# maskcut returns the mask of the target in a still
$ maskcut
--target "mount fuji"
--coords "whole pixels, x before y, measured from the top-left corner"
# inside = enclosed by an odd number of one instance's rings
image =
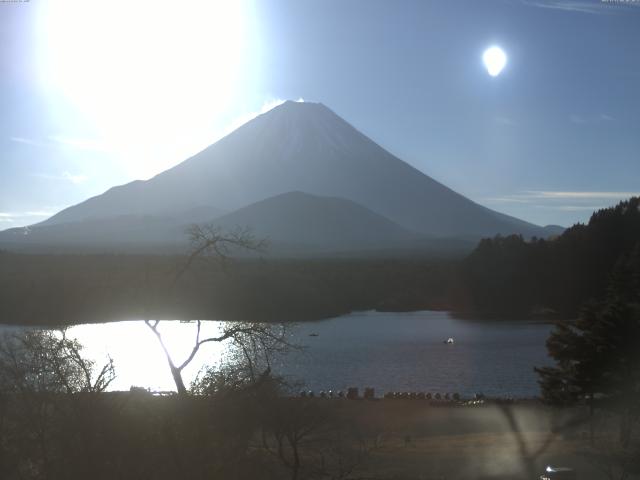
[[[538,226],[481,206],[433,179],[385,150],[322,104],[288,101],[250,121],[196,155],[146,181],[136,181],[112,188],[102,194],[65,209],[37,225],[0,232],[0,244],[43,246],[100,245],[118,250],[118,245],[175,244],[182,242],[184,226],[194,222],[218,221],[221,226],[244,226],[285,243],[351,251],[360,248],[397,248],[428,239],[456,238],[469,240],[499,234],[518,234],[543,237],[557,233],[559,229]],[[306,222],[313,221],[315,235],[311,238],[308,228],[300,228]]]

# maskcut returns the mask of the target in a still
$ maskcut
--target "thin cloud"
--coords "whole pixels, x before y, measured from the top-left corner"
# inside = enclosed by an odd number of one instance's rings
[[[70,137],[59,135],[49,135],[46,139],[42,140],[24,137],[15,136],[8,139],[12,142],[32,146],[48,148],[57,147],[62,147],[88,151],[105,152],[109,152],[110,148],[100,140],[88,138],[82,138]]]
[[[584,206],[572,205],[561,205],[563,206],[549,207],[551,208],[555,208],[562,211],[567,211],[571,212],[576,211],[594,211],[599,209],[603,207],[600,205],[588,205]]]
[[[0,218],[6,218],[27,217],[44,217],[51,216],[59,210],[51,208],[53,209],[32,211],[18,212],[0,212]]]
[[[38,219],[46,218],[50,217],[56,213],[60,209],[49,209],[45,210],[30,211],[20,212],[0,212],[0,223],[13,223],[21,221],[31,222],[38,221]]]
[[[590,124],[595,123],[610,122],[614,120],[614,118],[607,114],[603,113],[592,115],[587,115],[574,113],[569,116],[569,120],[573,123],[578,124]]]
[[[610,206],[616,202],[636,196],[640,196],[640,192],[588,191],[560,191],[538,190],[530,190],[514,194],[501,196],[484,198],[485,203],[497,205],[525,205],[531,208],[570,212],[587,211],[593,211]]]
[[[33,146],[42,147],[46,147],[47,145],[37,140],[32,139],[23,137],[10,137],[9,139],[11,142],[23,144]]]
[[[521,198],[544,199],[592,199],[615,200],[620,200],[636,196],[640,196],[640,192],[624,192],[602,191],[527,191],[520,195]]]
[[[640,192],[624,192],[602,191],[534,191],[532,190],[510,195],[506,195],[497,197],[488,197],[484,200],[495,203],[531,203],[536,201],[545,200],[551,201],[554,200],[622,200],[636,196],[640,196]]]
[[[510,196],[492,197],[484,197],[484,201],[491,203],[518,203],[527,204],[531,201],[525,198],[521,198],[515,195]]]
[[[89,177],[83,174],[73,174],[67,171],[65,171],[58,175],[41,173],[33,175],[37,177],[54,180],[63,180],[68,181],[76,185],[83,183],[89,179]]]
[[[568,12],[591,14],[605,14],[620,13],[629,9],[640,6],[640,4],[632,2],[628,2],[593,0],[594,1],[584,0],[521,0],[521,3],[527,6],[539,8],[550,9]]]
[[[77,138],[58,135],[52,135],[47,138],[55,144],[80,150],[104,152],[110,151],[109,147],[101,141],[99,140],[88,138]]]
[[[40,217],[48,217],[53,215],[59,210],[53,209],[49,210],[28,211],[23,213],[23,216]]]
[[[86,181],[89,178],[85,175],[79,174],[74,175],[70,173],[65,171],[62,175],[62,178],[67,180],[73,183],[74,184],[80,184]]]

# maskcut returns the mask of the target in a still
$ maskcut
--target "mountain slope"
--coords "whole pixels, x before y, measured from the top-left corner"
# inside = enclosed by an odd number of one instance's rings
[[[50,225],[41,224],[30,227],[9,229],[0,233],[0,246],[14,250],[45,252],[114,252],[152,252],[158,249],[168,251],[170,246],[175,248],[185,243],[185,225],[174,218],[146,215],[121,215],[105,218],[95,218]]]
[[[514,233],[545,236],[542,228],[481,206],[460,195],[397,158],[366,137],[322,104],[287,102],[249,122],[198,154],[147,181],[138,181],[113,188],[101,195],[64,210],[42,223],[48,225],[126,214],[147,215],[185,210],[201,205],[213,205],[223,210],[230,211],[285,192],[296,191],[351,200],[397,223],[406,229],[432,236],[470,236],[475,237]]]
[[[339,198],[321,197],[300,192],[289,192],[258,202],[216,219],[214,224],[226,229],[232,229],[238,227],[250,227],[255,236],[268,239],[271,244],[304,246],[326,251],[338,251],[381,248],[405,247],[418,242],[420,236],[408,231],[391,221],[351,201]]]
[[[256,237],[266,239],[270,242],[269,253],[282,254],[297,254],[382,249],[423,248],[428,247],[420,235],[410,232],[391,221],[351,201],[338,198],[321,197],[298,192],[289,192],[250,205],[215,219],[209,218],[207,222],[224,229],[249,228]],[[18,228],[0,232],[0,244],[20,245],[28,249],[43,247],[47,250],[68,250],[73,247],[83,251],[108,251],[112,250],[132,252],[151,251],[184,251],[188,241],[186,231],[190,222],[182,222],[175,218],[145,215],[123,215],[118,216],[49,225],[42,224],[27,228]]]
[[[60,223],[42,223],[26,228],[21,227],[9,229],[0,232],[0,247],[42,251],[74,250],[81,251],[164,251],[178,248],[183,250],[186,237],[185,230],[188,224],[209,222],[220,216],[223,212],[215,207],[201,206],[167,215],[129,214],[87,218],[82,220]]]

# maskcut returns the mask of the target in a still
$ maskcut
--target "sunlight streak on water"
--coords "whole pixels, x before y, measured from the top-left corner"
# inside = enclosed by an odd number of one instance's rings
[[[273,372],[293,382],[304,382],[304,389],[321,390],[343,390],[351,386],[376,388],[377,396],[389,391],[457,392],[468,397],[481,391],[487,395],[525,397],[540,395],[533,367],[551,364],[544,345],[553,325],[538,322],[469,320],[457,319],[447,312],[422,311],[418,312],[360,312],[320,321],[299,323],[290,329],[288,341],[304,348],[273,359]],[[111,390],[127,390],[134,385],[157,391],[176,390],[163,351],[152,331],[140,320],[75,326],[68,329],[68,336],[79,340],[84,346],[84,355],[95,361],[98,368],[104,364],[108,354],[114,361],[117,377],[111,386]],[[195,343],[196,322],[162,321],[159,328],[175,363],[179,364],[186,359]],[[188,386],[203,366],[223,364],[233,352],[229,342],[221,343],[204,343],[191,365],[183,370],[183,379]],[[201,338],[218,335],[225,322],[203,320]],[[453,346],[443,342],[449,337],[456,338]]]
[[[175,390],[175,386],[163,351],[156,337],[143,321],[124,321],[95,325],[78,325],[68,329],[68,336],[79,340],[84,346],[85,355],[95,361],[98,367],[105,363],[108,355],[114,360],[117,377],[109,389],[114,390],[128,390],[132,386],[139,386],[158,391]],[[194,345],[196,333],[196,322],[183,323],[176,321],[161,321],[158,328],[175,363],[180,364],[186,359]],[[194,379],[204,364],[214,365],[219,363],[229,345],[211,342],[203,345],[192,363],[182,373],[187,384]],[[216,321],[202,322],[201,339],[211,336],[219,335],[223,324]]]

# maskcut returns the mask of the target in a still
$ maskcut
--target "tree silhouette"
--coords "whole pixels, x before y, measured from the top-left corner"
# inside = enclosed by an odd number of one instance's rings
[[[620,441],[625,445],[629,440],[631,426],[640,413],[639,403],[640,399],[640,314],[640,247],[636,246],[631,254],[622,256],[616,266],[604,301],[591,303],[585,307],[576,322],[559,322],[547,341],[549,355],[556,360],[556,367],[536,368],[539,375],[543,397],[551,403],[573,404],[585,400],[589,405],[592,416],[597,395],[603,397],[601,405],[620,415]]]
[[[251,363],[250,350],[257,351],[259,346],[265,352],[275,351],[282,347],[287,346],[285,330],[282,326],[265,324],[254,322],[236,322],[225,324],[219,335],[201,338],[202,320],[196,320],[196,333],[192,349],[184,361],[176,363],[170,353],[159,330],[160,320],[153,320],[145,319],[145,323],[156,337],[163,350],[178,393],[183,395],[188,392],[181,373],[194,359],[203,344],[230,340],[243,350],[246,360]],[[262,252],[266,246],[266,240],[256,238],[249,229],[239,228],[226,232],[212,224],[193,225],[187,229],[191,245],[190,250],[184,263],[175,275],[172,288],[189,269],[197,258],[204,257],[224,264],[230,260],[230,255],[240,250]]]
[[[622,256],[629,255],[640,241],[640,197],[633,197],[613,207],[596,211],[591,217],[587,225],[576,224],[557,238],[528,240],[516,235],[482,240],[471,254],[462,262],[456,302],[458,308],[479,313],[512,317],[516,315],[526,316],[538,313],[554,313],[556,318],[576,318],[587,301],[593,300],[602,301],[605,297],[609,280],[618,261]]]

